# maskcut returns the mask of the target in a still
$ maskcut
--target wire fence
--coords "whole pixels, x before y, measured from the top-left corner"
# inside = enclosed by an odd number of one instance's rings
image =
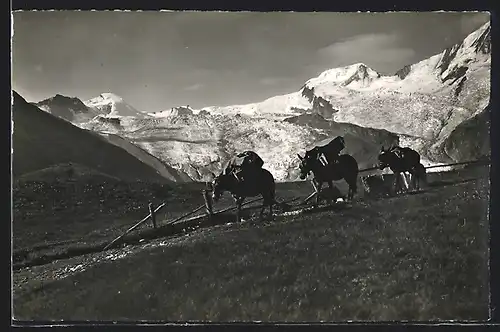
[[[486,159],[480,159],[462,162],[445,164],[435,165],[424,167],[426,170],[429,169],[445,167],[460,166],[464,165],[481,164],[486,165],[491,164],[491,161],[489,157]],[[360,172],[358,173],[376,170],[379,168],[376,166],[368,168],[366,168],[358,171]]]

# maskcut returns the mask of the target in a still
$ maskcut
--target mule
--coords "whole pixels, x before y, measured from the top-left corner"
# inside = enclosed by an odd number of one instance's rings
[[[333,181],[345,180],[349,187],[348,191],[347,200],[352,201],[357,191],[357,179],[359,171],[357,160],[348,154],[343,154],[337,157],[335,162],[331,162],[325,165],[319,160],[317,155],[313,151],[315,150],[309,150],[303,158],[298,154],[300,161],[299,167],[300,171],[300,179],[304,180],[311,171],[314,177],[311,182],[316,192],[316,205],[318,205],[320,201],[320,194],[322,190],[323,183],[327,182],[331,191],[333,191]]]
[[[260,221],[263,220],[265,208],[269,207],[269,215],[271,219],[273,215],[273,206],[276,202],[275,197],[276,184],[273,176],[268,170],[261,168],[249,173],[242,179],[238,178],[234,173],[221,173],[220,175],[216,176],[212,173],[214,179],[212,183],[213,192],[212,197],[215,202],[217,202],[225,191],[230,192],[237,206],[237,214],[236,218],[237,222],[241,222],[241,207],[246,197],[251,197],[262,196],[263,202],[260,212]]]
[[[408,147],[394,147],[386,149],[382,146],[378,159],[378,168],[382,170],[389,167],[394,174],[393,190],[397,193],[401,190],[401,173],[409,172],[411,176],[412,190],[420,190],[420,181],[426,182],[426,172],[425,168],[420,161],[420,156],[418,152]]]

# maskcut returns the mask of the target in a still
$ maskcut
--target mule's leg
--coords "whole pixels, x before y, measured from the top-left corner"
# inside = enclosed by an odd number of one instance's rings
[[[395,177],[393,185],[393,192],[396,196],[398,193],[398,192],[400,184],[400,173],[398,172],[399,173],[394,173]]]
[[[421,189],[421,173],[418,171],[417,171],[414,177],[415,179],[415,183],[416,191],[420,191]]]
[[[264,211],[266,206],[266,202],[264,199],[262,206],[260,210],[259,219],[262,222],[264,218],[263,219],[264,215]]]
[[[269,220],[272,220],[273,218],[273,204],[274,204],[273,200],[266,197],[267,198],[264,198],[262,206],[260,213],[260,216],[261,222],[264,218],[264,212],[266,207],[268,207],[269,211]]]
[[[413,170],[409,170],[407,176],[407,180],[409,177],[408,184],[408,191],[410,192],[415,191],[415,178]]]
[[[353,179],[348,183],[349,188],[348,193],[348,201],[352,201],[356,192],[357,192],[357,177]]]
[[[333,204],[334,203],[333,194],[334,193],[333,190],[333,183],[330,179],[330,181],[328,181],[328,185],[329,187],[330,193],[328,197],[328,200],[330,204]]]
[[[411,179],[411,186],[412,191],[418,191],[419,189],[418,180],[418,176],[417,171],[416,169],[412,169],[409,173],[410,173]]]
[[[402,181],[402,192],[408,192],[409,190],[409,188],[407,176],[407,172],[403,172],[401,173],[402,177],[401,179]]]
[[[421,189],[421,181],[424,181],[425,177],[425,168],[420,164],[416,167],[415,174],[415,179],[417,190],[418,191],[422,190]]]
[[[402,178],[406,175],[405,174],[404,172],[400,172],[398,178],[398,193],[401,194],[405,192],[405,180]]]
[[[316,192],[316,205],[314,206],[318,206],[320,203],[320,197],[322,185],[323,184],[318,181],[312,180],[313,186]]]
[[[239,223],[240,223],[241,219],[241,211],[243,200],[243,198],[238,198],[236,201],[237,209],[236,222]]]

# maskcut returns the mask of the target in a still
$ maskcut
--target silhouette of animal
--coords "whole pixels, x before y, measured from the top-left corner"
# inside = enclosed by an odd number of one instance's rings
[[[230,192],[237,206],[237,222],[240,222],[241,218],[241,207],[246,197],[255,197],[261,195],[263,199],[263,203],[260,212],[260,220],[263,221],[265,207],[269,207],[269,215],[272,219],[273,211],[273,205],[276,203],[275,198],[275,192],[276,186],[274,177],[269,171],[261,167],[250,172],[247,171],[243,179],[237,177],[235,173],[232,172],[228,173],[222,172],[220,175],[216,176],[212,173],[213,178],[212,185],[213,190],[212,197],[215,203],[217,202],[225,191]]]
[[[327,182],[331,191],[333,191],[333,181],[339,181],[343,179],[349,186],[347,198],[348,200],[352,200],[357,190],[357,179],[359,170],[357,161],[350,154],[342,154],[336,158],[335,162],[324,165],[319,158],[317,150],[312,149],[306,152],[305,156],[303,157],[298,154],[300,161],[299,167],[300,171],[300,178],[305,179],[309,173],[313,174],[312,184],[316,193],[316,206],[320,201],[320,196],[323,183]]]
[[[420,190],[420,183],[426,181],[426,171],[424,166],[420,162],[420,156],[418,152],[410,148],[406,147],[393,146],[387,149],[381,148],[378,158],[378,166],[380,170],[382,170],[389,167],[395,175],[394,180],[393,189],[396,193],[402,188],[401,183],[401,178],[400,173],[409,172],[411,176],[412,189],[416,190]]]

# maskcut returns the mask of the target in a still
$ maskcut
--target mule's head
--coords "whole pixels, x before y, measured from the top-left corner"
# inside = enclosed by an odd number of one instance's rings
[[[384,147],[382,147],[378,157],[378,167],[381,171],[382,170],[385,168],[390,166],[391,158],[391,154],[389,150],[390,149],[385,150]]]
[[[298,154],[300,161],[299,165],[300,175],[299,174],[300,179],[304,180],[308,175],[311,171],[312,163],[312,158],[307,154],[303,157],[302,157]]]

